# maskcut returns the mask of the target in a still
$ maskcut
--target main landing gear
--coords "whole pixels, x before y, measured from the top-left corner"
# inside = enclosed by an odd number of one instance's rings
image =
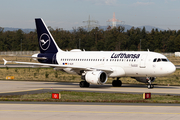
[[[84,87],[89,87],[91,85],[89,83],[85,81],[81,81],[79,84],[79,85],[81,88]]]
[[[118,76],[117,80],[113,80],[112,82],[112,86],[115,87],[121,87],[122,84],[121,79],[120,81]]]
[[[81,71],[82,77],[81,75],[81,79],[84,80],[80,82],[79,85],[81,88],[85,87],[89,87],[91,85],[89,83],[85,81],[85,75],[84,71]]]

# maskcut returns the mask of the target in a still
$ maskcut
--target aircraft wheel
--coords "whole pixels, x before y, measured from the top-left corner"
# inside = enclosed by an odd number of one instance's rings
[[[149,84],[147,86],[149,90],[151,87],[151,85]]]
[[[116,87],[116,80],[113,80],[112,82],[112,86],[115,87]]]
[[[89,83],[85,81],[85,87],[89,87],[91,85]]]
[[[151,84],[151,88],[154,88],[154,85]]]
[[[84,81],[81,81],[79,84],[80,87],[84,87]]]
[[[122,83],[121,80],[117,80],[117,87],[121,87]]]
[[[81,81],[79,84],[79,85],[81,88],[84,87],[89,87],[91,85],[89,83],[85,81]]]
[[[112,86],[115,87],[121,87],[122,83],[120,80],[113,80],[112,82]]]
[[[150,84],[147,85],[148,89],[154,88],[154,85]]]

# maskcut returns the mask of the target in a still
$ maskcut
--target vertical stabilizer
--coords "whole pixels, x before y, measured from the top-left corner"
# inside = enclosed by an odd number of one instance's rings
[[[41,54],[42,53],[57,53],[58,51],[62,51],[61,50],[57,45],[54,39],[48,29],[46,25],[42,19],[40,18],[36,18],[35,20],[37,32],[38,37],[38,41]]]

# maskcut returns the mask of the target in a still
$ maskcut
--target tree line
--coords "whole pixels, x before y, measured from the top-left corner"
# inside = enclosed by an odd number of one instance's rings
[[[73,29],[73,31],[67,31],[60,28],[54,29],[50,27],[48,27],[52,35],[60,48],[64,50],[79,49],[84,49],[87,51],[141,51],[147,51],[148,48],[150,51],[161,52],[173,52],[180,51],[180,30],[176,31],[174,30],[170,30],[158,31],[158,29],[153,29],[149,32],[146,31],[145,26],[143,29],[137,28],[132,27],[130,30],[124,31],[124,26],[120,26],[115,28],[108,27],[106,30],[100,29],[97,27],[88,32],[84,29],[83,28]],[[5,31],[1,26],[0,29],[0,51],[34,51],[39,50],[37,37],[37,33],[36,31],[28,33],[25,33],[20,29],[16,31]]]

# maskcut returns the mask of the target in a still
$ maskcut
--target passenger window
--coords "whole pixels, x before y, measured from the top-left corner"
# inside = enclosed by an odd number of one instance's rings
[[[156,62],[157,58],[156,58],[152,61],[155,62]]]

